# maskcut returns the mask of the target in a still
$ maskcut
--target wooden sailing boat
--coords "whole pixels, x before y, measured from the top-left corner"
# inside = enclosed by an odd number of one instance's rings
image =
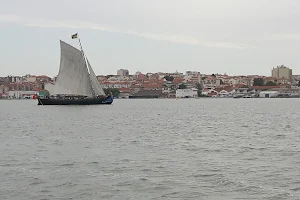
[[[61,55],[60,62],[60,67],[56,82],[55,83],[54,92],[46,97],[38,96],[38,105],[81,105],[104,104],[111,104],[113,101],[113,95],[106,95],[101,86],[90,64],[83,51],[82,46],[77,34],[72,35],[72,39],[78,38],[81,49],[81,51],[68,44],[60,40]]]

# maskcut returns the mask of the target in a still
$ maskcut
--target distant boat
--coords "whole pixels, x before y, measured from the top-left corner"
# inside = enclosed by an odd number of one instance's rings
[[[53,94],[49,94],[44,96],[38,96],[38,105],[83,105],[106,104],[111,104],[113,101],[113,95],[106,95],[97,78],[88,60],[84,54],[80,40],[77,34],[72,35],[72,39],[78,38],[81,50],[78,49],[60,40],[61,57],[60,60],[60,67],[56,82],[55,83]]]
[[[243,98],[245,96],[241,94],[236,94],[238,95],[234,95],[233,98]]]

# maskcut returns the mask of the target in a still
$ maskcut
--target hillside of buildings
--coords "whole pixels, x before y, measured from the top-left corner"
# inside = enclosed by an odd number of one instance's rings
[[[232,76],[225,74],[202,74],[199,72],[192,71],[169,73],[158,72],[154,73],[148,73],[144,74],[140,72],[130,75],[128,69],[122,69],[118,70],[116,75],[101,75],[97,76],[99,82],[107,93],[111,91],[116,98],[185,98],[208,97],[243,97],[247,98],[258,97],[300,97],[300,75],[292,75],[292,69],[282,65],[272,69],[271,76],[250,75]],[[48,90],[52,94],[56,77],[49,77],[45,75],[25,75],[23,76],[14,76],[0,77],[0,98],[21,99],[32,98],[40,91]]]

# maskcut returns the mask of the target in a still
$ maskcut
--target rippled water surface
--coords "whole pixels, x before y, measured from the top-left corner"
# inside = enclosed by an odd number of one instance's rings
[[[109,199],[123,200],[132,199],[202,199],[206,200],[231,199],[300,199],[300,99],[195,99],[169,100],[115,100],[114,105],[82,106],[37,106],[35,100],[0,100],[0,200],[74,199],[78,200]]]

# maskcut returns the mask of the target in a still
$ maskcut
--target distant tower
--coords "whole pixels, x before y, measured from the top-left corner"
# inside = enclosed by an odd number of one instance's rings
[[[275,69],[273,66],[272,73],[272,77],[281,78],[287,79],[287,80],[291,81],[292,79],[292,69],[289,68],[283,65],[279,65],[281,66],[277,66]]]
[[[117,71],[117,75],[120,76],[129,76],[129,71],[126,69],[120,69]]]

